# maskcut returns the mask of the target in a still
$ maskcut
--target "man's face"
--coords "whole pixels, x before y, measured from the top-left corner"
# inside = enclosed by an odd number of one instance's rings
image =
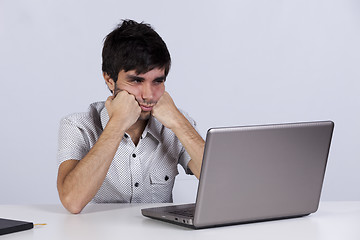
[[[146,120],[150,117],[152,108],[158,101],[163,94],[165,90],[165,85],[164,83],[166,78],[164,69],[155,68],[143,74],[136,74],[136,70],[132,70],[125,72],[124,70],[120,71],[118,75],[118,79],[116,83],[115,96],[120,90],[125,90],[131,94],[134,95],[142,110],[139,120]]]

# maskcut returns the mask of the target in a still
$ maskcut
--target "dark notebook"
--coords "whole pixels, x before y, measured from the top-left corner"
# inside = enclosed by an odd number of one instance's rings
[[[13,220],[0,218],[0,235],[2,235],[17,232],[25,230],[31,229],[33,228],[33,224],[32,222],[28,222]]]

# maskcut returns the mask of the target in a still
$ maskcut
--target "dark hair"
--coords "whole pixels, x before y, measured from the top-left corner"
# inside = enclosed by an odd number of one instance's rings
[[[102,54],[102,71],[108,74],[116,83],[118,74],[122,70],[126,71],[135,70],[137,74],[145,73],[155,68],[165,69],[165,77],[168,74],[171,63],[170,55],[165,43],[159,35],[154,30],[150,25],[142,22],[138,23],[132,20],[123,20],[113,31],[106,36],[104,43]]]

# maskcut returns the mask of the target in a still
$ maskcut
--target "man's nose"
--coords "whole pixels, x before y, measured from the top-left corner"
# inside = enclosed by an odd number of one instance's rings
[[[153,97],[153,90],[151,85],[149,84],[144,84],[142,90],[142,98],[145,100],[154,98]]]

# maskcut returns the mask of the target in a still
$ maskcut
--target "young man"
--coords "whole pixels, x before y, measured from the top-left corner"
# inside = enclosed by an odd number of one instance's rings
[[[204,141],[194,128],[195,122],[183,112],[176,107],[171,97],[165,90],[165,81],[171,65],[170,55],[165,43],[157,33],[148,25],[130,20],[126,20],[106,37],[102,53],[103,61],[102,68],[105,81],[112,94],[105,102],[99,102],[91,104],[88,112],[69,115],[60,122],[58,158],[59,164],[57,185],[60,199],[65,208],[72,213],[79,213],[90,202],[116,202],[120,203],[141,202],[172,202],[172,191],[175,177],[178,173],[176,164],[181,164],[188,173],[192,173],[199,178],[204,147]]]

